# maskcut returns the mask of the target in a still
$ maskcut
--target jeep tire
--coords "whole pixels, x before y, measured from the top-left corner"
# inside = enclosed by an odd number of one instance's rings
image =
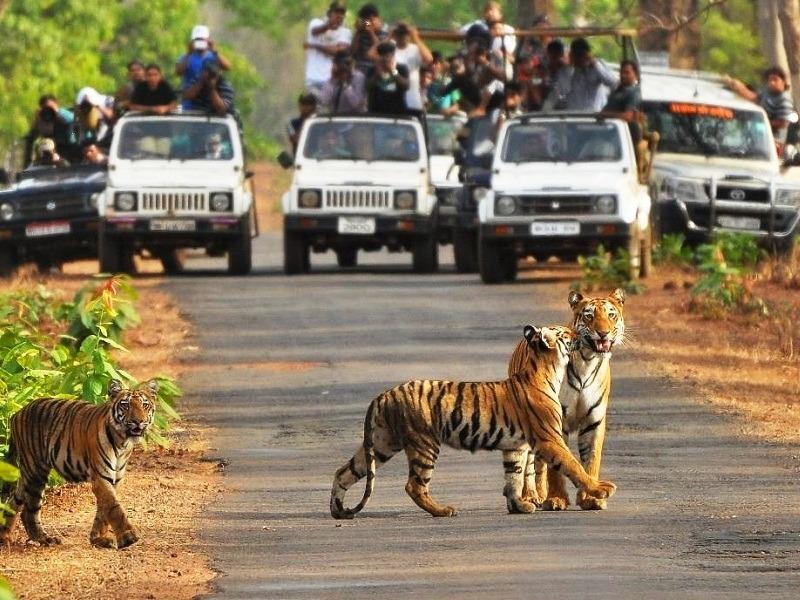
[[[181,252],[177,249],[171,248],[173,249],[164,249],[158,252],[158,257],[166,274],[177,274],[183,272],[183,260]]]
[[[414,239],[412,249],[412,259],[413,271],[417,273],[432,273],[436,271],[438,267],[438,243],[435,235],[431,234],[425,236],[421,236]]]
[[[350,246],[352,247],[344,247],[336,249],[337,262],[340,267],[355,267],[357,264],[357,256],[358,248]]]
[[[453,233],[453,248],[456,268],[459,273],[474,273],[478,271],[478,246],[475,232],[456,229]]]
[[[228,273],[232,275],[245,275],[249,274],[252,268],[252,239],[250,229],[250,213],[243,216],[240,220],[239,231],[238,235],[231,243],[228,249]]]
[[[482,281],[487,284],[495,284],[508,281],[513,281],[517,275],[517,258],[514,249],[506,244],[502,244],[492,240],[481,239],[479,250],[479,270]]]
[[[133,258],[133,252],[129,245],[122,240],[113,236],[109,236],[105,230],[104,223],[100,222],[98,236],[98,248],[99,270],[102,273],[108,273],[110,274],[121,273],[135,274],[135,264]]]
[[[15,273],[18,265],[13,247],[0,246],[0,277],[9,277]]]
[[[308,273],[310,266],[309,251],[309,247],[304,238],[301,234],[284,229],[284,271],[286,275],[290,275]]]

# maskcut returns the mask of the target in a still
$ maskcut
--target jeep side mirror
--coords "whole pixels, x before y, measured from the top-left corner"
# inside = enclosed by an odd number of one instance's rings
[[[255,176],[255,172],[251,170],[247,170],[246,172],[245,170],[245,179],[249,179],[254,177]]]
[[[453,148],[453,155],[454,163],[460,166],[464,164],[466,160],[466,155],[464,149],[460,147]]]
[[[280,165],[285,169],[291,168],[294,164],[294,158],[289,152],[284,150],[277,156],[277,160]]]

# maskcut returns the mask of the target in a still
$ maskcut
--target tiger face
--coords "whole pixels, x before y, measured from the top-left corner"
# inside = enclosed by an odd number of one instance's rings
[[[578,334],[581,341],[585,346],[598,353],[609,353],[615,344],[623,340],[625,328],[624,324],[623,309],[625,294],[623,290],[618,288],[607,297],[584,298],[581,294],[575,291],[570,292],[568,300],[573,312],[573,325]]]
[[[524,329],[524,336],[531,350],[531,358],[548,354],[555,353],[559,364],[568,362],[571,352],[577,349],[581,339],[571,327],[555,326],[538,328],[529,324]]]
[[[156,380],[151,380],[135,389],[124,389],[119,381],[113,379],[108,385],[108,395],[112,405],[112,416],[115,426],[125,437],[137,439],[142,437],[153,421],[157,398],[158,384]]]

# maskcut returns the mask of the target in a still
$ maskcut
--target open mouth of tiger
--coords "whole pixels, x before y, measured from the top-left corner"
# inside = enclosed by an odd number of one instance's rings
[[[611,351],[613,345],[613,341],[609,338],[601,339],[591,339],[591,345],[596,352],[601,353],[605,353]]]
[[[127,429],[127,433],[129,437],[141,437],[144,433],[144,428],[142,427],[137,427],[133,426],[135,427],[128,427]]]

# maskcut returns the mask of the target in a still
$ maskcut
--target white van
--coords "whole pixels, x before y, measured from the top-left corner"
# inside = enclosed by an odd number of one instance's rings
[[[339,266],[355,266],[359,250],[374,251],[385,247],[392,251],[410,251],[413,256],[413,267],[416,272],[434,272],[438,265],[438,250],[435,227],[435,196],[431,189],[428,158],[423,130],[419,121],[409,117],[355,116],[312,117],[304,125],[293,164],[294,172],[290,188],[282,197],[284,220],[284,269],[287,274],[305,273],[310,269],[310,252],[336,251]]]
[[[253,196],[248,173],[245,169],[243,148],[237,121],[231,116],[214,116],[188,113],[159,116],[129,113],[117,122],[109,154],[107,187],[99,204],[98,250],[101,272],[126,271],[132,269],[134,253],[144,250],[160,258],[166,272],[177,271],[182,267],[177,251],[181,248],[205,248],[210,255],[228,254],[228,271],[233,274],[247,274],[251,269],[251,225],[253,218]]]
[[[683,232],[690,242],[706,241],[716,230],[751,234],[770,246],[787,249],[800,230],[800,168],[784,166],[779,158],[766,114],[758,105],[741,98],[723,87],[720,77],[668,69],[646,68],[642,73],[643,109],[647,117],[649,129],[659,131],[660,139],[650,180],[651,195],[655,203],[655,230],[660,233]]]

